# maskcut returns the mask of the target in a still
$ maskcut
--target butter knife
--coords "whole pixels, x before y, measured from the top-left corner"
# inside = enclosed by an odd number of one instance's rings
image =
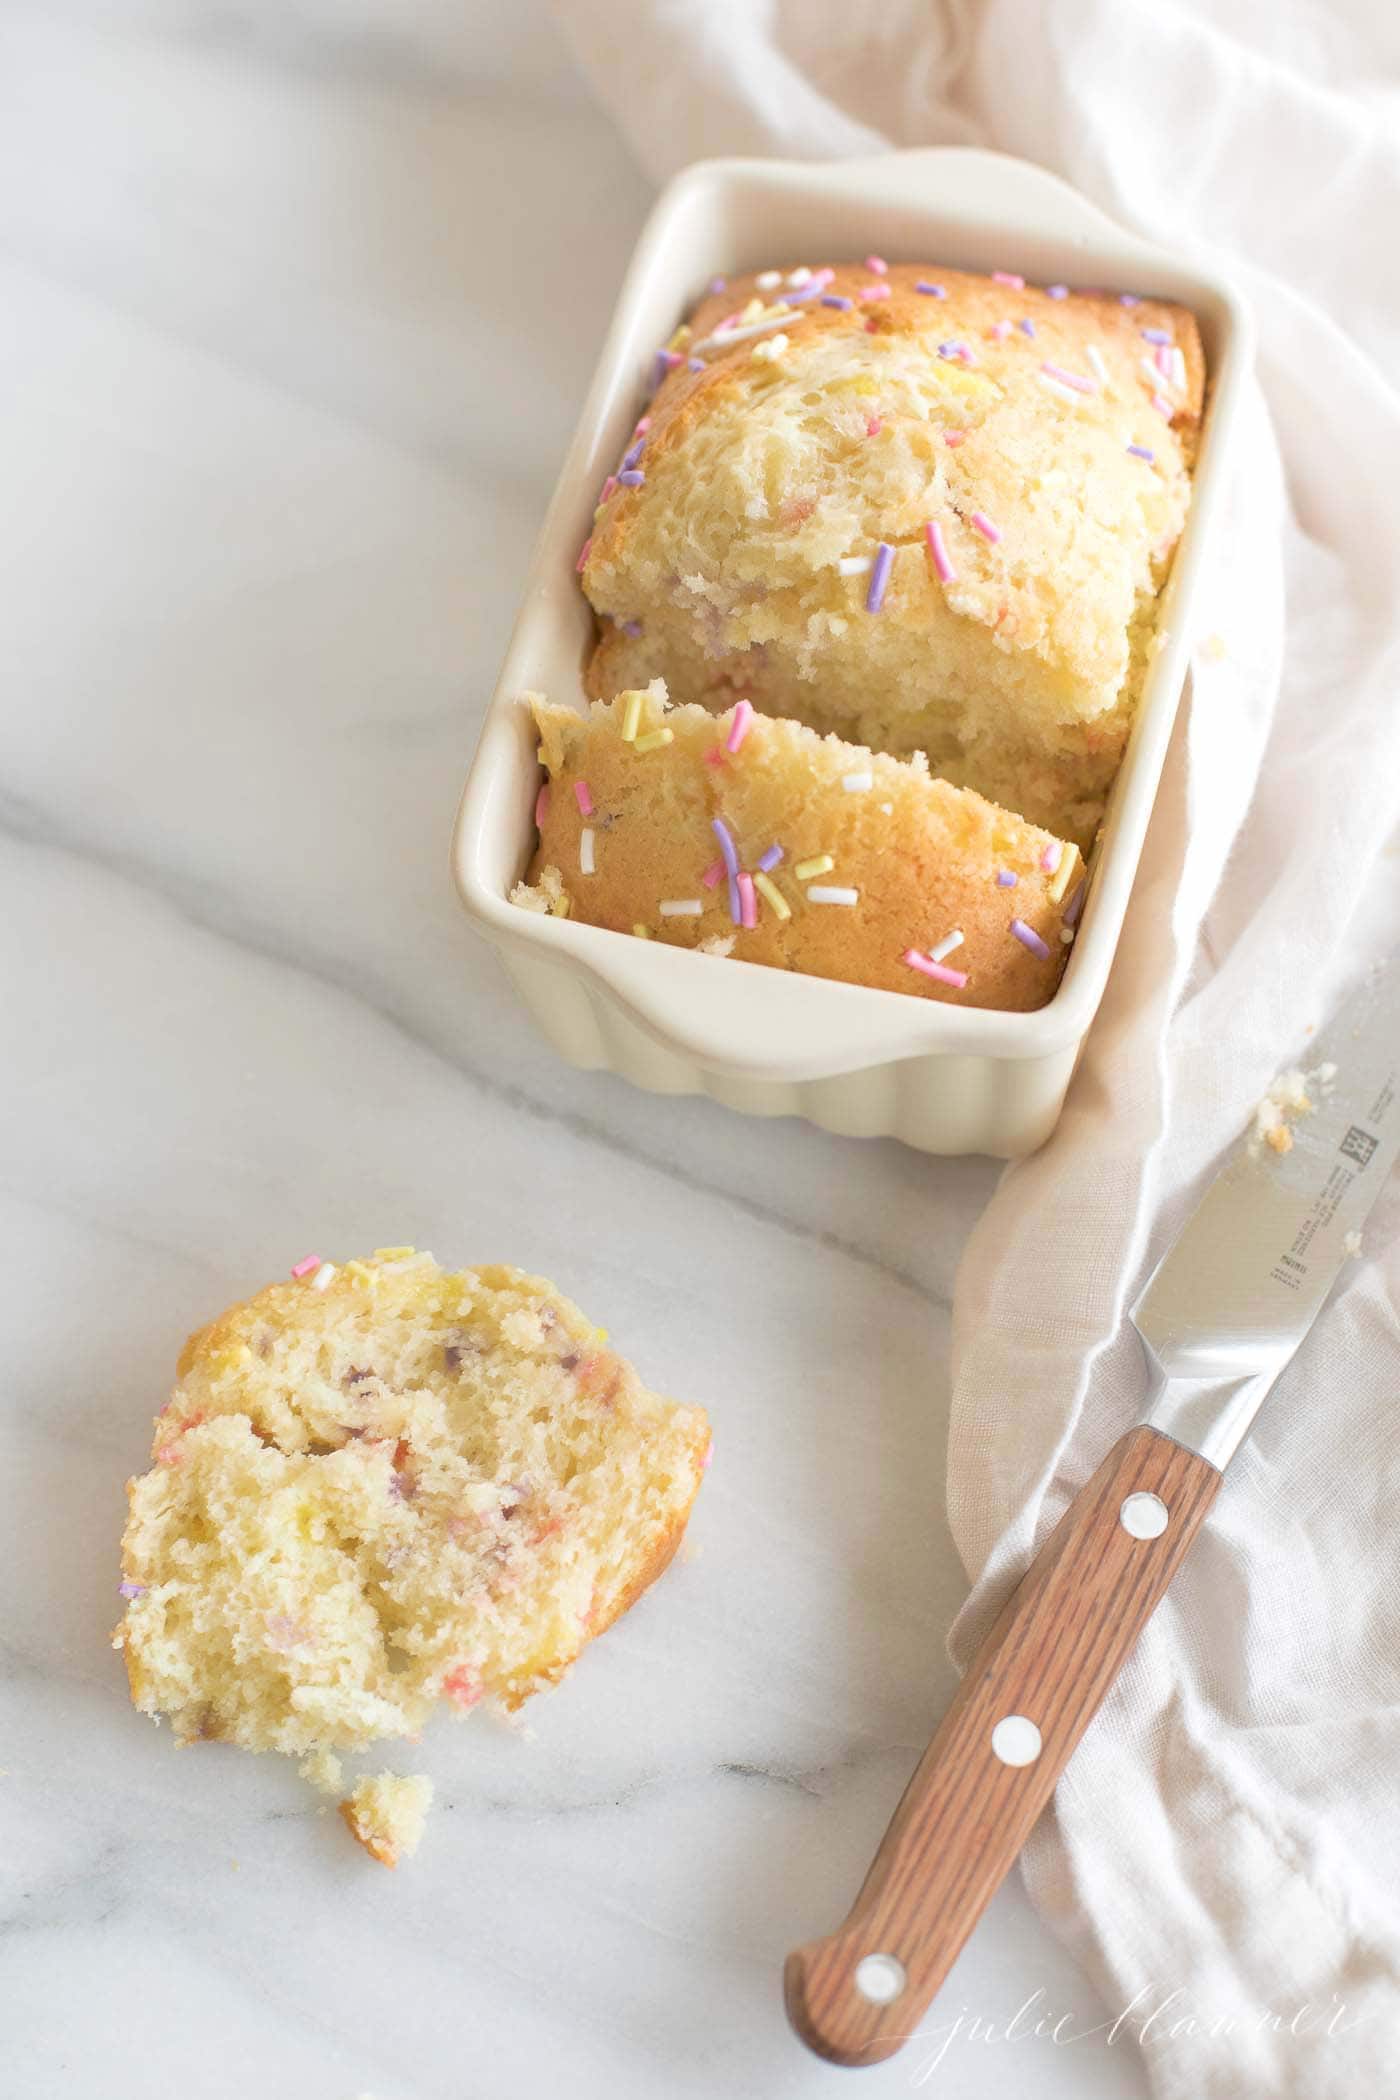
[[[795,1949],[784,1966],[787,2014],[804,2043],[834,2064],[867,2065],[889,2057],[910,2037],[1051,1795],[1059,1776],[1206,1518],[1228,1464],[1326,1301],[1400,1149],[1400,962],[1375,967],[1313,1048],[1312,1109],[1287,1126],[1292,1148],[1277,1152],[1253,1133],[1240,1140],[1129,1312],[1144,1345],[1150,1381],[1145,1420],[1119,1440],[1070,1505],[990,1630],[905,1791],[849,1915],[833,1934]]]

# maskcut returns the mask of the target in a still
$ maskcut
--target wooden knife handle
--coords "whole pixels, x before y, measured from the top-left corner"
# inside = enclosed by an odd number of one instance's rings
[[[992,1627],[905,1791],[851,1912],[835,1934],[795,1949],[784,1966],[789,2020],[810,2048],[833,2063],[862,2066],[891,2056],[912,2034],[986,1906],[1020,1850],[1068,1760],[1207,1515],[1222,1477],[1214,1466],[1151,1427],[1141,1426],[1122,1438],[1070,1505]]]

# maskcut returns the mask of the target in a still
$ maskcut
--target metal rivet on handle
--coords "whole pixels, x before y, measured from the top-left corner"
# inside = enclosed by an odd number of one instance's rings
[[[991,1747],[996,1757],[1004,1764],[1014,1767],[1022,1767],[1032,1764],[1040,1755],[1042,1747],[1041,1733],[1035,1723],[1026,1717],[1013,1714],[1002,1718],[994,1727],[991,1738]]]
[[[1152,1540],[1162,1535],[1169,1523],[1169,1511],[1167,1505],[1154,1493],[1141,1491],[1130,1494],[1122,1503],[1119,1514],[1120,1525],[1136,1540]]]
[[[880,1952],[863,1957],[854,1971],[855,1986],[863,1997],[874,2004],[889,2004],[904,1991],[907,1979],[903,1965],[894,1957]]]

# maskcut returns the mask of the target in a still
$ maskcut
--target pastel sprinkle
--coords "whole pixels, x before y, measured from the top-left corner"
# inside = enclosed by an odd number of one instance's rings
[[[721,768],[728,762],[722,747],[717,744],[709,747],[704,754],[704,762],[712,767]]]
[[[1123,292],[1118,295],[1120,305],[1126,308],[1134,308],[1142,303],[1140,296],[1127,292]]]
[[[699,357],[693,356],[687,359],[687,368],[692,372],[704,372],[707,368],[703,359]]]
[[[750,701],[745,697],[737,702],[726,741],[726,748],[731,753],[736,753],[740,748],[748,733],[754,712]]]
[[[644,436],[635,440],[622,459],[621,465],[623,469],[631,469],[635,467],[647,442]]]
[[[811,903],[842,906],[855,906],[859,900],[859,890],[853,887],[835,886],[823,886],[814,884],[806,890],[807,898]]]
[[[1143,327],[1140,331],[1142,338],[1153,345],[1166,345],[1172,342],[1171,332],[1158,327]]]
[[[1018,878],[1015,872],[1004,869],[998,872],[996,879],[997,886],[1004,887],[1013,887],[1017,885]]]
[[[1094,381],[1078,374],[1072,373],[1054,362],[1046,361],[1041,366],[1040,371],[1060,384],[1071,388],[1078,392],[1091,394],[1097,390]]]
[[[852,310],[854,302],[849,298],[841,295],[831,294],[822,295],[820,303],[827,308],[844,311]]]
[[[635,922],[632,928],[632,932],[635,937],[643,939],[651,939],[650,929],[646,925],[640,922]]]
[[[1055,284],[1045,287],[1046,295],[1053,300],[1064,300],[1070,296],[1070,290],[1068,286],[1063,284]]]
[[[1051,902],[1059,903],[1064,894],[1078,859],[1078,849],[1071,844],[1047,888],[1047,894]]]
[[[660,915],[669,917],[690,916],[700,916],[703,909],[702,899],[672,899],[661,901],[659,905]]]
[[[753,878],[755,889],[763,896],[774,912],[779,921],[785,921],[791,918],[791,909],[782,893],[767,873],[760,871]]]
[[[1175,412],[1171,403],[1158,392],[1154,392],[1151,398],[1153,407],[1168,420],[1171,420]]]
[[[835,864],[833,857],[827,854],[822,854],[805,859],[795,864],[793,872],[798,880],[807,881],[832,870]]]
[[[731,877],[737,876],[739,869],[738,854],[731,834],[723,819],[716,817],[712,822],[712,828],[719,842],[725,868]]]
[[[971,354],[966,343],[958,339],[951,339],[938,345],[938,355],[946,360],[970,361]]]
[[[941,284],[928,281],[917,281],[914,288],[917,293],[939,299],[946,299],[946,288]]]
[[[590,827],[585,827],[580,833],[579,857],[580,873],[590,876],[596,872],[595,853],[595,831]]]
[[[145,1593],[148,1586],[143,1584],[125,1580],[118,1584],[118,1594],[124,1598],[130,1599]]]
[[[863,302],[892,297],[892,289],[888,283],[881,282],[875,284],[862,286],[858,289],[857,298]]]
[[[1131,442],[1126,448],[1127,453],[1151,463],[1155,461],[1155,452],[1150,448]]]
[[[866,436],[872,438],[878,435],[883,425],[882,419],[877,416],[868,416],[866,420]]]
[[[894,557],[893,547],[888,543],[880,542],[874,559],[866,601],[867,613],[878,613],[882,607]]]
[[[760,872],[767,872],[778,865],[784,857],[784,849],[780,844],[774,843],[760,857],[756,865]]]
[[[634,437],[646,435],[651,426],[651,416],[645,413],[634,423],[633,432]]]
[[[782,273],[777,270],[767,270],[757,275],[755,282],[760,290],[768,290],[776,288],[782,281]]]
[[[1081,396],[1075,391],[1058,380],[1040,371],[1036,375],[1041,384],[1060,398],[1077,407]]]
[[[724,861],[720,860],[711,864],[702,874],[700,878],[703,886],[708,889],[714,889],[725,873]]]
[[[1087,877],[1078,884],[1065,909],[1063,916],[1063,924],[1073,929],[1076,925],[1084,904],[1087,886]]]
[[[310,1287],[318,1291],[324,1291],[337,1274],[336,1265],[327,1262],[321,1264],[311,1279]]]
[[[805,285],[812,280],[814,272],[807,266],[803,265],[795,268],[789,273],[786,281],[789,286],[800,287]]]
[[[960,430],[944,432],[944,443],[955,448],[963,443],[967,433]]]
[[[956,580],[956,572],[946,549],[940,526],[936,520],[928,520],[925,527],[926,538],[935,569],[941,581],[947,584]]]
[[[630,619],[620,623],[621,631],[631,638],[638,638],[643,631],[643,624],[640,620]]]
[[[674,741],[674,732],[669,726],[663,726],[637,738],[634,747],[639,754],[646,754],[664,747]]]
[[[543,824],[548,813],[550,797],[549,783],[540,785],[534,805],[534,821],[537,828],[542,828]]]
[[[793,321],[795,317],[788,311],[784,310],[743,325],[735,325],[727,328],[722,325],[711,334],[692,345],[692,354],[714,348],[725,349]]]
[[[625,470],[619,474],[617,478],[620,485],[632,488],[638,487],[644,484],[646,478],[644,472],[639,469],[634,468]]]
[[[874,779],[872,770],[864,770],[850,772],[842,777],[842,788],[847,793],[866,792],[873,788]]]
[[[1096,344],[1090,343],[1085,345],[1085,356],[1096,379],[1103,385],[1107,385],[1109,378],[1108,370],[1104,359]]]
[[[838,574],[844,577],[856,576],[867,572],[872,567],[872,558],[867,556],[847,556],[839,559],[837,563]]]
[[[736,879],[740,895],[741,915],[740,924],[747,929],[754,928],[757,924],[757,908],[753,877],[747,873],[740,873]]]
[[[293,1266],[290,1272],[293,1279],[300,1280],[319,1267],[322,1259],[319,1255],[315,1254],[305,1257]]]
[[[1010,924],[1010,931],[1025,947],[1042,960],[1048,960],[1050,953],[1050,949],[1038,933],[1019,918],[1013,918]]]
[[[783,294],[780,301],[784,306],[791,307],[799,305],[818,296],[822,287],[816,282],[804,283],[799,289]]]
[[[615,475],[610,474],[605,480],[600,492],[599,507],[606,503],[617,488],[617,479]]]
[[[1003,286],[1017,290],[1024,290],[1026,281],[1022,275],[1001,271],[993,271],[991,275],[991,281]]]
[[[989,332],[992,339],[1002,341],[1011,333],[1011,324],[1009,320],[1001,319],[993,324]]]
[[[1044,872],[1053,874],[1060,864],[1062,853],[1062,846],[1060,841],[1053,839],[1047,843],[1040,857],[1040,867]]]
[[[581,814],[585,817],[591,817],[596,810],[588,783],[581,779],[574,784],[575,797]]]
[[[870,254],[865,259],[865,267],[878,275],[885,275],[888,269],[888,264],[883,258],[875,254]]]
[[[902,959],[907,965],[938,981],[959,989],[964,988],[968,981],[967,974],[946,967],[930,957],[911,949],[905,952]]]
[[[741,924],[741,898],[737,874],[729,873],[727,880],[727,898],[732,923],[737,926]]]
[[[591,536],[584,541],[576,562],[576,573],[582,573],[585,567],[591,552]]]
[[[1000,529],[981,511],[970,512],[969,522],[980,534],[991,543],[998,543],[1001,537]]]
[[[1025,335],[1032,338],[1036,335],[1035,323],[1028,317],[1023,317],[1018,321],[1018,326]]]
[[[1184,355],[1179,346],[1173,346],[1170,352],[1171,370],[1171,382],[1181,391],[1185,391],[1187,379]]]
[[[643,695],[641,691],[635,690],[627,694],[620,726],[620,737],[625,742],[631,742],[635,739],[639,727],[642,707]]]
[[[944,962],[948,954],[953,952],[964,943],[965,936],[961,930],[955,929],[929,950],[930,957],[936,963]]]
[[[716,276],[709,281],[708,290],[711,295],[720,295],[727,289],[727,280],[722,276]]]

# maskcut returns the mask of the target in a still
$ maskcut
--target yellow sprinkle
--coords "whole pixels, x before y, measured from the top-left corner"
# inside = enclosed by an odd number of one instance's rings
[[[666,345],[667,349],[674,352],[682,348],[684,344],[690,340],[691,331],[688,325],[683,324],[676,329]]]
[[[835,867],[834,859],[829,855],[819,855],[797,863],[794,868],[794,874],[798,880],[805,881],[830,871]]]
[[[644,924],[638,922],[633,925],[632,931],[634,936],[643,939],[651,939],[650,929]]]
[[[553,915],[567,919],[571,912],[571,899],[566,895],[560,897],[553,907]]]
[[[978,374],[968,371],[959,365],[945,361],[939,364],[939,379],[956,390],[971,394],[995,394],[999,391],[993,383]]]
[[[674,733],[670,727],[662,727],[636,738],[634,748],[641,755],[661,748],[674,741]]]
[[[1078,860],[1078,849],[1072,842],[1063,850],[1059,864],[1047,887],[1047,896],[1051,902],[1059,903],[1065,893]]]
[[[378,1261],[388,1261],[400,1259],[413,1255],[416,1250],[412,1246],[400,1245],[379,1248],[374,1251],[371,1259]]]
[[[769,903],[780,921],[788,920],[791,916],[791,909],[783,895],[765,872],[759,871],[753,877],[754,887]]]
[[[751,323],[762,316],[766,311],[763,300],[753,296],[747,303],[741,314],[741,321],[745,323]]]
[[[596,1341],[600,1346],[607,1343],[609,1336],[609,1330],[603,1327],[596,1327],[594,1331],[594,1336]]]
[[[623,741],[632,742],[636,737],[640,721],[643,698],[643,694],[639,689],[626,694],[620,730],[620,735]]]

